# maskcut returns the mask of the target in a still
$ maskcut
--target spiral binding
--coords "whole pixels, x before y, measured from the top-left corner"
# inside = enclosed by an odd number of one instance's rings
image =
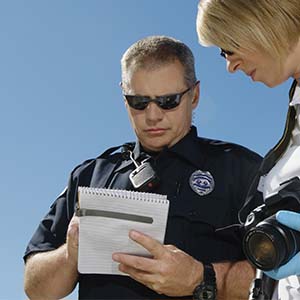
[[[117,189],[107,189],[103,188],[87,187],[80,187],[82,186],[78,187],[78,191],[83,194],[95,195],[99,196],[114,197],[126,199],[137,200],[141,201],[141,200],[153,203],[166,204],[168,203],[167,196],[153,193],[149,193],[143,192],[133,191]]]

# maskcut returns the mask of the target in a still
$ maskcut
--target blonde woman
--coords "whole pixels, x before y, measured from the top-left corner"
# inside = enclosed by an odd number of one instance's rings
[[[300,177],[300,37],[300,0],[202,0],[199,4],[197,20],[197,30],[200,43],[204,46],[216,46],[220,48],[221,54],[226,60],[228,71],[232,73],[242,71],[255,82],[261,82],[270,87],[274,87],[284,82],[290,78],[294,79],[290,92],[290,100],[285,131],[283,136],[275,147],[265,157],[255,182],[255,188],[249,194],[247,207],[250,207],[255,198],[255,194],[262,193],[264,200],[277,193],[282,187],[282,183],[292,179]],[[275,270],[266,273],[276,279],[280,279],[277,291],[273,294],[273,299],[300,299],[300,275],[300,255],[299,251],[288,263]],[[278,221],[300,232],[300,214],[281,210],[276,216]],[[258,187],[258,181],[263,184]]]

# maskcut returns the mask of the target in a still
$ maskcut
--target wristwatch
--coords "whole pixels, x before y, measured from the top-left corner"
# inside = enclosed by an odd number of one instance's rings
[[[208,264],[204,264],[203,279],[203,281],[194,289],[193,296],[193,300],[216,300],[217,293],[216,278],[215,272],[212,264],[210,263],[206,263]]]

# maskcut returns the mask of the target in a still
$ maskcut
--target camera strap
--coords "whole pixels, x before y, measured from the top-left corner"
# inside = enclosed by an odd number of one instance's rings
[[[245,220],[249,212],[253,210],[256,207],[262,204],[262,193],[257,189],[260,183],[261,177],[267,174],[273,167],[280,158],[285,151],[289,144],[295,124],[296,111],[294,106],[290,106],[288,110],[287,115],[284,132],[281,138],[277,144],[267,153],[262,162],[257,174],[254,178],[248,192],[245,203],[241,210],[240,209],[239,219],[242,224]],[[297,86],[297,82],[295,79],[289,91],[289,102],[291,102],[293,98],[294,93]]]
[[[135,143],[133,142],[129,142],[118,146],[112,147],[103,152],[99,157],[100,158],[106,158],[111,154],[117,150],[121,148],[122,155],[123,154],[125,154],[125,157],[128,152],[129,154],[128,150],[132,151],[134,149],[135,145]]]
[[[289,106],[289,108],[287,114],[286,122],[284,132],[281,138],[277,144],[267,153],[261,165],[260,170],[260,174],[263,175],[269,172],[271,169],[280,158],[286,149],[289,143],[291,138],[292,132],[295,126],[296,116],[296,111],[294,107],[295,106]],[[292,101],[295,90],[297,86],[297,82],[295,79],[289,91],[289,103]]]
[[[111,160],[108,160],[109,163],[104,165],[102,168],[101,185],[102,186],[106,188],[110,187],[110,185],[114,176],[115,176],[115,172],[119,169],[122,164],[124,164],[124,161],[129,160],[128,149],[133,150],[135,146],[135,142],[129,142],[131,143],[126,143],[121,145],[109,148],[97,157],[98,160],[98,158],[103,159],[107,159],[115,152],[119,149],[120,149],[119,158],[117,162],[116,163],[110,162],[109,161]],[[133,163],[130,160],[129,164]]]
[[[255,278],[254,278],[250,287],[250,292],[248,300],[270,300],[272,297],[273,292],[275,288],[276,282],[276,281],[269,277],[264,274],[261,270],[257,269]]]

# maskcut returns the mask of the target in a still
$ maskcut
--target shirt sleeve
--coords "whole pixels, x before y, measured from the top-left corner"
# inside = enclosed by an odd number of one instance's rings
[[[233,177],[236,181],[231,183],[234,187],[233,190],[235,191],[234,195],[234,199],[231,205],[232,219],[237,221],[225,227],[219,228],[216,229],[216,237],[220,240],[226,241],[230,245],[237,251],[236,258],[237,260],[241,260],[246,259],[242,250],[243,229],[243,225],[239,222],[237,217],[239,211],[243,206],[246,200],[247,194],[252,182],[256,175],[258,171],[262,158],[258,155],[253,152],[248,150],[248,155],[243,152],[239,152],[235,153],[239,159],[235,161],[232,167],[235,171]]]
[[[50,251],[56,249],[62,245],[66,242],[66,236],[68,225],[74,213],[76,201],[77,201],[76,184],[73,182],[71,174],[68,186],[64,191],[55,201],[51,206],[49,211],[41,221],[27,246],[23,259],[26,261],[27,257],[31,254],[38,252]]]

